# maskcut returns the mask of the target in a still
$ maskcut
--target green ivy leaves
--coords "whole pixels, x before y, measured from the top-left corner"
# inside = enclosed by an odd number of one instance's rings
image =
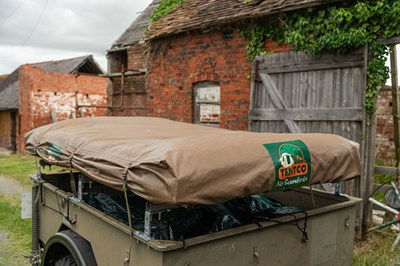
[[[296,50],[306,51],[316,55],[326,52],[330,53],[345,54],[350,50],[367,44],[371,45],[372,56],[367,66],[367,81],[365,103],[368,114],[373,115],[376,109],[375,105],[380,86],[385,83],[389,76],[389,71],[385,64],[389,49],[378,40],[382,38],[389,38],[400,34],[400,0],[363,0],[349,6],[333,6],[323,10],[307,10],[300,13],[296,12],[277,18],[274,22],[263,25],[250,26],[242,31],[242,36],[248,40],[247,51],[252,60],[258,55],[265,54],[264,42],[268,39],[281,43],[293,45]]]
[[[387,57],[389,51],[388,47],[378,42],[374,42],[371,46],[371,50],[372,56],[369,62],[367,68],[367,82],[365,96],[365,106],[367,111],[370,116],[374,115],[376,108],[376,100],[379,94],[379,90],[380,86],[384,84],[389,77],[389,68],[385,65]]]
[[[151,23],[153,23],[155,22],[169,13],[174,10],[180,5],[186,1],[187,0],[162,0],[159,5],[157,9],[156,9],[151,17]]]

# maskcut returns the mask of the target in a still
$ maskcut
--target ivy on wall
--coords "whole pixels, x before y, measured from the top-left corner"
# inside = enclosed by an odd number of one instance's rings
[[[308,52],[317,56],[324,52],[340,54],[345,54],[350,50],[369,43],[371,50],[371,56],[367,68],[367,80],[365,100],[365,106],[370,117],[375,113],[376,109],[375,103],[379,93],[379,87],[384,84],[389,77],[389,69],[385,65],[389,50],[380,40],[400,35],[400,0],[363,0],[349,6],[334,6],[321,10],[314,10],[310,9],[303,12],[295,12],[281,16],[265,25],[260,24],[249,26],[241,30],[242,36],[248,40],[247,50],[250,58],[254,59],[258,55],[269,53],[264,47],[265,40],[273,40],[277,42],[292,45],[295,50]]]
[[[169,13],[174,10],[187,0],[161,0],[159,5],[157,9],[154,12],[151,17],[151,23],[153,23],[155,22]]]

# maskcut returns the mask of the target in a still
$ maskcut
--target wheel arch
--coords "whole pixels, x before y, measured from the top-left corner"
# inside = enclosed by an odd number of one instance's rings
[[[74,258],[79,266],[88,266],[97,265],[97,264],[91,245],[88,241],[72,230],[64,230],[58,232],[49,238],[45,246],[43,256],[42,265],[46,266],[49,265],[53,265],[52,262],[66,255],[71,254]]]

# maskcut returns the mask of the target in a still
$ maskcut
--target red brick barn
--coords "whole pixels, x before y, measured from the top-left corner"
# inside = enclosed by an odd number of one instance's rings
[[[326,8],[333,5],[350,3],[353,1],[251,1],[245,5],[241,0],[208,1],[202,0],[188,0],[174,11],[150,26],[149,30],[145,37],[148,45],[147,52],[147,68],[146,84],[148,99],[149,115],[162,117],[189,122],[210,124],[224,128],[245,130],[249,130],[249,111],[251,86],[249,76],[252,66],[246,50],[247,40],[243,39],[239,31],[240,26],[258,23],[268,23],[269,18],[287,12],[301,12],[306,8]],[[376,113],[377,119],[376,158],[378,162],[394,165],[395,160],[394,135],[394,130],[391,112],[391,89],[383,87],[378,100]],[[291,48],[284,45],[278,46],[268,40],[265,44],[266,49],[275,53],[289,52]],[[333,130],[320,130],[343,135],[344,129],[341,133]],[[356,136],[346,135],[350,139],[358,140]],[[207,99],[200,96],[207,92]],[[351,99],[342,99],[343,102]]]
[[[86,116],[100,116],[106,114],[106,108],[94,108],[86,106],[106,106],[106,79],[97,75],[104,74],[92,56],[83,56],[69,59],[32,64],[22,65],[4,80],[0,84],[0,147],[15,151],[23,152],[23,138],[25,133],[34,128],[57,121],[72,118]]]
[[[148,99],[149,116],[158,116],[188,122],[203,123],[230,129],[243,130],[248,130],[249,118],[250,90],[250,75],[252,67],[246,48],[247,42],[238,30],[239,26],[248,23],[265,23],[266,19],[279,13],[329,4],[336,1],[260,1],[247,2],[236,0],[208,1],[202,0],[188,0],[175,10],[155,23],[151,25],[145,38],[148,43],[146,84]],[[278,46],[271,42],[266,42],[265,46],[269,50],[276,53],[290,51],[289,47],[282,45]]]
[[[361,47],[343,56],[326,55],[316,58],[308,54],[293,52],[291,47],[267,41],[263,45],[274,54],[264,56],[254,62],[250,62],[246,48],[248,41],[240,34],[240,28],[251,25],[265,25],[287,13],[303,12],[309,9],[322,9],[337,5],[345,5],[356,1],[334,0],[330,1],[308,0],[291,0],[287,1],[271,0],[260,1],[226,0],[215,1],[203,0],[186,0],[179,7],[149,26],[146,32],[140,25],[149,24],[151,8],[146,10],[142,19],[147,20],[145,24],[135,23],[124,33],[125,43],[129,43],[129,32],[134,32],[135,27],[139,28],[143,38],[124,47],[124,66],[110,72],[110,79],[120,78],[109,89],[108,94],[114,110],[120,110],[114,115],[146,115],[237,130],[280,132],[318,132],[338,134],[361,143],[362,156],[365,169],[365,180],[373,180],[375,128],[367,116],[363,104],[366,77],[367,47]],[[137,90],[126,85],[126,75],[138,75],[139,69],[134,64],[143,62],[144,89]],[[353,183],[346,185],[346,191],[350,194],[367,196],[373,182],[366,184]],[[128,112],[123,108],[129,100],[132,108],[142,108],[147,112]],[[114,62],[119,62],[111,56],[118,48],[114,46],[109,54],[109,66],[114,66]],[[137,47],[141,47],[140,53],[135,53]],[[359,219],[368,222],[368,216]],[[146,97],[139,101],[139,94]],[[133,96],[126,95],[130,89]]]

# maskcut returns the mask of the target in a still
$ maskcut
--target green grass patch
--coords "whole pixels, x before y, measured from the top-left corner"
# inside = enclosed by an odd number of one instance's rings
[[[35,174],[37,171],[37,162],[35,161],[35,157],[31,156],[13,155],[0,155],[0,175],[8,176],[14,179],[24,185],[29,185],[32,183],[28,177],[31,174]]]
[[[375,183],[380,184],[390,184],[390,181],[394,179],[395,179],[395,177],[388,175],[380,174],[376,174],[375,177]]]
[[[13,155],[0,155],[0,174],[5,176],[10,177],[17,181],[23,185],[31,185],[31,181],[28,175],[37,174],[37,166],[40,159],[33,156],[29,156],[12,154]],[[56,166],[52,166],[51,172],[47,166],[45,169],[41,169],[42,173],[46,173],[58,171],[63,168]]]
[[[22,257],[22,254],[29,254],[31,249],[31,219],[21,219],[21,208],[19,200],[11,199],[0,195],[0,265],[29,265],[28,259]]]
[[[353,254],[353,266],[385,266],[400,265],[400,245],[397,245],[394,252],[391,251],[391,247],[398,233],[392,231],[390,228],[387,228],[382,230],[371,233],[368,239],[356,243],[355,248]]]

